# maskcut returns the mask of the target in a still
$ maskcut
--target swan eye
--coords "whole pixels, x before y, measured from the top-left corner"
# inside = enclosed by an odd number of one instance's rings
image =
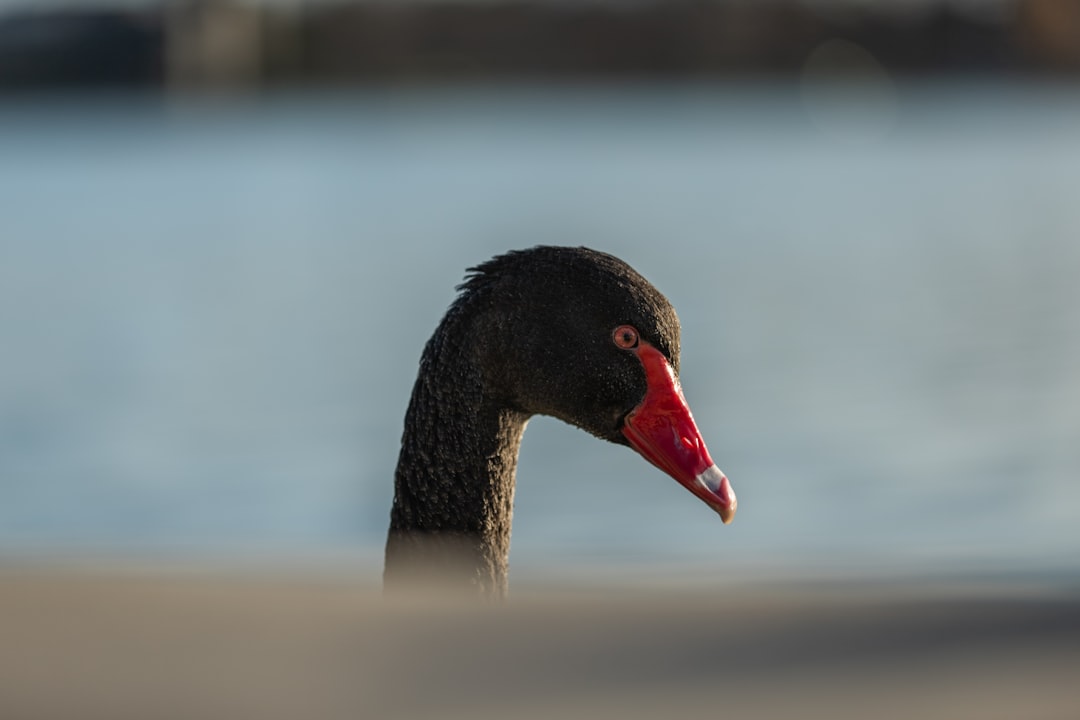
[[[622,325],[615,329],[613,336],[614,343],[619,347],[625,349],[630,349],[635,348],[638,344],[639,338],[637,330],[631,326],[627,325]]]

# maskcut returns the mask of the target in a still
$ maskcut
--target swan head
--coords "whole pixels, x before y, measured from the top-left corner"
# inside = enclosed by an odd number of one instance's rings
[[[724,524],[732,521],[737,504],[730,482],[712,460],[679,384],[680,323],[672,305],[652,284],[622,261],[610,255],[585,248],[542,246],[504,254],[471,269],[458,302],[472,324],[466,337],[479,338],[469,350],[484,375],[484,387],[503,404],[526,414],[551,415],[608,441],[629,446],[692,492],[720,515]]]

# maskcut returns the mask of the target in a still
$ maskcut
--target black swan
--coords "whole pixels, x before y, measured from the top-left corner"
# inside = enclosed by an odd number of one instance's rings
[[[665,297],[632,268],[616,257],[585,248],[541,246],[498,256],[470,270],[458,296],[425,347],[404,424],[385,559],[384,585],[389,589],[433,578],[500,597],[506,590],[516,464],[526,422],[533,414],[551,415],[603,439],[630,446],[718,512],[724,524],[733,520],[737,500],[725,475],[712,463],[678,382],[680,327],[675,311]]]

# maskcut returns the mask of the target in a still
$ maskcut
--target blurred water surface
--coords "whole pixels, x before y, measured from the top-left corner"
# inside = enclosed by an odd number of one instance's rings
[[[516,578],[544,568],[620,567],[647,577],[681,568],[708,578],[753,573],[983,572],[1077,574],[1080,557],[1080,90],[1065,86],[949,84],[897,87],[884,114],[845,113],[845,97],[811,98],[796,85],[419,89],[288,95],[249,100],[34,97],[0,102],[0,550],[8,557],[67,554],[288,557],[355,553],[376,566],[388,515],[401,421],[421,350],[467,267],[504,250],[544,243],[590,245],[627,259],[671,298],[683,318],[683,386],[711,451],[740,494],[740,515],[728,528],[693,497],[627,449],[605,444],[548,418],[533,419],[521,453],[512,558]]]

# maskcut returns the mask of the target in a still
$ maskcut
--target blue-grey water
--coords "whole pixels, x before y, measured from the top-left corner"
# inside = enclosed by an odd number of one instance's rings
[[[586,244],[624,257],[670,297],[683,319],[683,387],[714,458],[734,482],[741,508],[731,527],[634,453],[544,417],[532,420],[521,452],[512,560],[519,577],[534,568],[619,566],[648,575],[686,567],[709,576],[755,572],[1080,572],[1080,87],[939,84],[891,88],[886,102],[771,85],[551,89],[469,88],[292,95],[258,99],[26,98],[0,101],[0,550],[5,556],[264,557],[360,556],[374,573],[384,535],[401,422],[421,349],[467,267],[503,250],[540,243]]]

